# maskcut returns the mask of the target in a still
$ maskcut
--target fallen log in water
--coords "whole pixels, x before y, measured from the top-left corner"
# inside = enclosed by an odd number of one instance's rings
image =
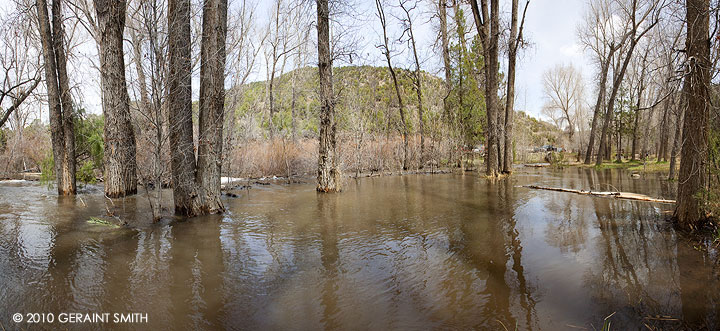
[[[535,189],[563,192],[587,195],[603,197],[610,197],[620,199],[632,200],[639,201],[643,201],[674,204],[676,200],[670,200],[654,198],[645,195],[633,193],[623,192],[612,192],[592,191],[558,188],[548,187],[533,185],[526,185],[522,187],[525,187]]]

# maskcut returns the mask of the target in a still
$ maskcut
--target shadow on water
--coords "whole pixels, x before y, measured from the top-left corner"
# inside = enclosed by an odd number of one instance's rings
[[[153,224],[144,195],[111,201],[91,187],[78,197],[57,197],[45,188],[32,183],[0,183],[0,305],[0,321],[5,328],[18,326],[10,319],[14,312],[148,313],[148,328],[238,329],[547,329],[600,328],[609,314],[614,329],[719,328],[720,289],[716,249],[704,244],[700,249],[663,219],[672,206],[525,189],[522,185],[532,184],[581,189],[615,189],[668,198],[674,197],[674,186],[658,177],[634,179],[625,171],[572,168],[563,170],[535,169],[492,182],[472,175],[403,176],[349,180],[342,194],[316,194],[312,184],[257,186],[235,199],[224,200],[229,212],[185,221]],[[106,215],[108,211],[130,224],[116,229],[87,223],[88,218]],[[135,324],[65,324],[61,328],[134,328]]]

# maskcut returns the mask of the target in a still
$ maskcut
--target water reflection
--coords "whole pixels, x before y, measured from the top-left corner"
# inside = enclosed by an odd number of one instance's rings
[[[574,168],[562,170],[539,169],[492,182],[469,175],[406,176],[351,180],[341,195],[317,195],[311,185],[256,187],[235,199],[226,200],[227,214],[184,221],[150,225],[149,209],[143,196],[109,202],[94,188],[75,198],[58,198],[44,188],[33,184],[0,184],[0,298],[1,325],[15,327],[10,318],[13,312],[148,312],[148,326],[205,329],[431,329],[537,329],[600,328],[605,317],[612,314],[612,326],[619,329],[717,327],[720,297],[715,250],[695,249],[661,217],[672,206],[582,196],[558,192],[528,190],[520,185],[535,184],[573,188],[616,189],[672,198],[673,186],[657,177],[634,179],[626,172]],[[85,222],[89,217],[104,215],[109,211],[130,222],[131,227],[113,230]],[[64,325],[70,328],[88,328],[81,325]],[[133,328],[127,324],[113,327]]]

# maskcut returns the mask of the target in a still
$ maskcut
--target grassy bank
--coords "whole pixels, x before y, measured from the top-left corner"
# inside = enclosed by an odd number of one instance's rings
[[[599,165],[592,164],[588,165],[581,163],[571,163],[567,166],[586,167],[591,167],[597,170],[612,169],[626,169],[633,172],[648,173],[663,173],[667,174],[669,171],[669,162],[665,161],[658,161],[654,159],[649,159],[644,162],[642,160],[626,161],[619,162],[613,161],[607,161]],[[679,169],[679,162],[677,166]]]

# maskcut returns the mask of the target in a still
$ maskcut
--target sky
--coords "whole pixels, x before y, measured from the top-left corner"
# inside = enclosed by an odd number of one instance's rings
[[[516,108],[527,112],[535,117],[544,118],[541,111],[545,100],[543,92],[542,76],[545,71],[559,64],[565,65],[572,64],[582,73],[588,87],[585,91],[592,91],[594,86],[590,80],[594,75],[594,69],[585,52],[579,44],[576,31],[579,23],[584,15],[587,0],[532,0],[528,8],[524,31],[526,39],[530,41],[530,46],[519,54],[516,81]],[[359,8],[354,18],[361,26],[358,34],[363,36],[364,44],[361,52],[361,59],[353,64],[367,64],[385,66],[385,61],[380,52],[375,46],[381,39],[380,25],[373,0],[355,0],[354,5]],[[423,50],[420,56],[424,70],[443,77],[442,64],[439,53],[433,47],[436,37],[437,18],[430,18],[431,9],[427,6],[430,2],[426,0],[426,4],[417,11],[419,15],[414,22],[419,49]],[[259,26],[267,24],[266,20],[271,16],[273,0],[258,0]],[[411,67],[410,53],[406,50],[400,54],[400,48],[408,48],[403,45],[397,45],[398,53],[393,57],[394,64],[403,67]],[[500,0],[502,16],[504,20],[509,21],[510,0]],[[389,23],[392,27],[390,34],[397,37],[400,32],[396,18],[389,18]],[[256,80],[264,80],[265,70],[259,67],[251,79]],[[506,71],[507,57],[501,58],[502,71]],[[388,4],[395,4],[397,0],[388,0]],[[520,0],[520,12],[525,1]],[[385,9],[388,13],[394,9]]]
[[[594,91],[594,85],[590,80],[594,76],[594,69],[587,54],[579,44],[577,34],[577,27],[584,15],[586,0],[536,0],[531,2],[527,15],[525,31],[532,45],[522,56],[518,61],[519,65],[516,81],[518,93],[517,107],[526,109],[531,114],[536,117],[541,116],[541,110],[544,103],[542,77],[544,72],[558,64],[571,64],[581,71],[586,84],[586,91]]]

